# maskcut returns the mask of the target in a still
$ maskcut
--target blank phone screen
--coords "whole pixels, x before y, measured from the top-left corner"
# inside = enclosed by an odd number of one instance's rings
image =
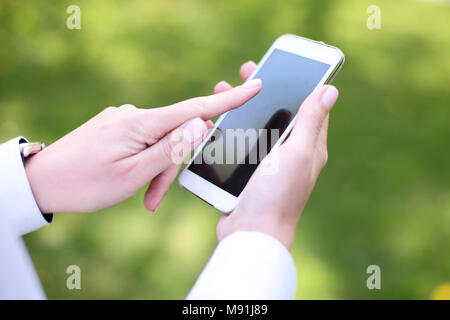
[[[262,80],[262,89],[257,95],[238,108],[228,112],[194,161],[189,165],[188,169],[224,190],[237,197],[242,191],[263,157],[267,154],[276,142],[277,137],[281,136],[295,116],[302,103],[314,89],[330,67],[328,64],[281,50],[276,48],[270,55],[254,77]]]

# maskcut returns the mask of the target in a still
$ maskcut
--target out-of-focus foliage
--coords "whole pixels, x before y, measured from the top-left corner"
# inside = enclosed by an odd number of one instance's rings
[[[148,107],[162,106],[191,97],[210,93],[215,83],[222,79],[239,84],[238,68],[247,59],[259,60],[276,37],[284,33],[292,33],[327,42],[342,49],[347,61],[334,83],[340,89],[341,97],[332,114],[329,133],[329,161],[302,216],[292,251],[299,275],[297,298],[429,298],[436,287],[450,280],[450,4],[445,1],[376,1],[381,8],[382,30],[368,30],[366,9],[373,1],[360,0],[338,1],[209,0],[119,1],[44,1],[2,0],[0,4],[0,142],[19,135],[49,144],[84,122],[107,106],[128,103]],[[141,193],[118,206],[93,214],[57,214],[52,225],[27,236],[26,241],[48,298],[184,298],[216,246],[215,229],[219,213],[174,184],[157,214],[145,212]],[[369,291],[366,286],[366,267],[373,264],[380,265],[382,274],[382,290]],[[82,274],[82,290],[66,289],[66,267],[73,264],[80,265]],[[66,7],[75,3],[81,7],[81,30],[68,30]]]

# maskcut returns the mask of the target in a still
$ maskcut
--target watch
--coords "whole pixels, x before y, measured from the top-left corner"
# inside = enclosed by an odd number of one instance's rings
[[[45,145],[43,143],[39,142],[33,142],[31,143],[25,142],[19,144],[20,153],[24,159],[43,150],[45,147]]]

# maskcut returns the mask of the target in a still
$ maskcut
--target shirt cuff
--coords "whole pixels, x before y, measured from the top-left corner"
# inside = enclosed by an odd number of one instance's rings
[[[18,137],[0,145],[0,211],[3,217],[9,220],[13,233],[18,236],[31,232],[41,227],[49,224],[52,220],[52,214],[43,215],[40,210],[35,200],[30,186],[28,181],[19,147],[19,143],[28,141],[22,137]]]
[[[285,299],[293,299],[296,291],[297,283],[297,276],[295,264],[288,250],[276,239],[264,233],[249,231],[242,231],[231,234],[220,242],[213,255],[189,294],[187,299]]]

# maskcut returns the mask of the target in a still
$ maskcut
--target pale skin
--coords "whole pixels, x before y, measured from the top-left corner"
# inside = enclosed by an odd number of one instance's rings
[[[179,164],[174,163],[172,151],[182,143],[190,151],[201,142],[203,136],[212,125],[210,119],[241,105],[254,96],[261,89],[261,82],[239,86],[229,91],[205,97],[194,98],[165,107],[150,109],[140,109],[128,104],[120,107],[109,107],[87,122],[26,161],[25,166],[32,190],[39,207],[43,213],[76,211],[81,212],[96,211],[116,204],[132,196],[147,183],[152,181],[145,196],[145,206],[152,211],[156,211],[179,169]],[[199,133],[195,137],[190,132]]]
[[[327,147],[327,137],[329,113],[338,96],[338,90],[332,86],[323,86],[316,89],[303,103],[297,115],[294,127],[290,135],[280,147],[277,153],[270,152],[260,165],[274,161],[274,157],[279,157],[279,170],[274,174],[266,174],[258,167],[243,192],[242,197],[236,209],[230,215],[222,215],[217,226],[217,236],[220,241],[228,235],[241,230],[252,230],[266,233],[278,239],[290,250],[295,234],[296,226],[316,181],[328,158]],[[251,61],[244,64],[240,69],[241,76],[244,81],[249,77],[257,66]],[[224,92],[232,87],[225,82],[221,82],[215,86],[215,92]]]
[[[151,211],[156,211],[180,169],[179,159],[190,153],[204,138],[212,127],[211,119],[243,104],[257,94],[263,84],[255,80],[234,88],[224,81],[216,85],[214,95],[191,99],[161,108],[141,109],[128,104],[118,108],[110,107],[34,156],[26,160],[25,167],[32,191],[40,210],[44,213],[77,211],[82,212],[96,211],[126,200],[151,181],[144,198],[145,207]],[[253,230],[267,233],[281,241],[287,248],[291,247],[296,225],[317,178],[327,159],[326,141],[329,111],[337,98],[337,90],[331,86],[324,86],[314,91],[301,107],[292,133],[279,149],[280,168],[275,175],[263,175],[258,168],[244,191],[238,206],[231,214],[222,216],[216,229],[219,241],[231,233],[243,230]],[[240,69],[244,82],[257,66],[252,62],[247,62]],[[271,161],[275,153],[270,153],[263,161]],[[278,185],[275,190],[269,186]],[[181,143],[183,152],[179,153]]]

